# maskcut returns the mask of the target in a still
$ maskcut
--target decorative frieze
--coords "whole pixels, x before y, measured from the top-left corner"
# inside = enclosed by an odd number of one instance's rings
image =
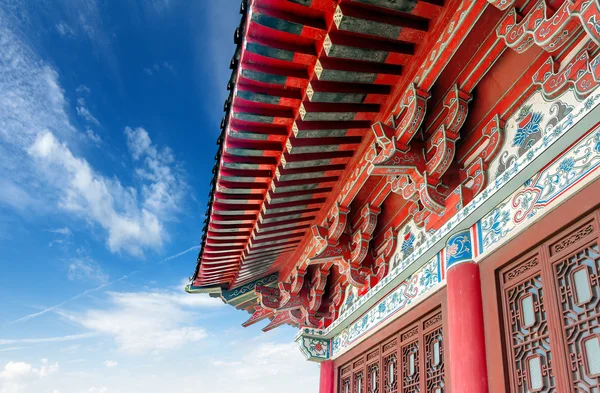
[[[444,280],[444,262],[453,263],[474,258],[481,259],[532,220],[544,214],[550,206],[556,206],[558,200],[573,192],[600,174],[600,127],[590,130],[566,151],[554,159],[493,209],[480,220],[472,221],[471,229],[448,236],[459,224],[463,226],[475,211],[486,206],[487,201],[539,157],[544,154],[562,137],[596,107],[600,101],[600,94],[591,95],[582,103],[578,102],[573,92],[569,90],[555,101],[534,107],[535,102],[544,102],[541,93],[534,95],[507,123],[506,137],[502,149],[504,157],[512,153],[516,156],[502,171],[498,169],[503,159],[502,155],[489,166],[488,173],[492,179],[485,189],[437,231],[431,233],[407,256],[365,295],[358,298],[352,291],[346,293],[347,308],[342,306],[340,316],[326,329],[319,333],[319,337],[332,340],[332,356],[336,356],[354,345],[363,337],[373,331],[393,315],[397,315],[439,282]],[[390,284],[408,268],[416,264],[446,237],[449,239],[446,246],[414,273],[408,276],[391,292],[385,293]],[[402,251],[403,236],[400,231],[397,240],[397,247],[392,259]],[[529,138],[541,129],[545,130],[539,138]],[[566,102],[573,103],[571,110],[564,114]],[[535,111],[546,107],[547,112],[534,116]],[[528,149],[518,152],[522,143],[527,143]],[[515,271],[508,274],[512,276],[522,273]],[[561,142],[569,147],[571,140]],[[365,310],[365,304],[373,305]]]
[[[545,0],[539,0],[531,10],[525,15],[520,15],[516,9],[512,8],[506,15],[497,29],[498,36],[504,39],[507,46],[521,54],[535,44],[549,52],[555,52],[571,39],[580,26],[584,29],[588,36],[598,44],[600,44],[600,8],[596,0],[584,0],[566,1],[554,12],[549,7]],[[515,0],[487,0],[502,10],[508,9]]]
[[[479,247],[482,253],[486,253],[495,248],[512,232],[539,217],[541,212],[545,210],[568,191],[576,187],[585,179],[600,167],[600,128],[597,127],[589,132],[585,137],[581,139],[569,150],[565,152],[542,170],[528,180],[516,191],[481,219],[477,224]]]
[[[332,342],[332,353],[334,356],[344,351],[367,333],[371,331],[388,319],[394,314],[406,308],[428,291],[442,281],[441,263],[436,257],[403,282],[400,286],[375,305],[365,314],[358,320],[352,323],[345,329],[341,332],[333,337]]]

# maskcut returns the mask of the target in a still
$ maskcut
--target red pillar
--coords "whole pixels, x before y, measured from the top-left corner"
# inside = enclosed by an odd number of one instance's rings
[[[447,272],[448,330],[449,361],[451,393],[487,393],[488,389],[485,344],[480,274],[478,264],[471,261],[458,263],[449,267]]]
[[[320,386],[319,393],[334,393],[334,366],[332,360],[328,360],[320,363]]]

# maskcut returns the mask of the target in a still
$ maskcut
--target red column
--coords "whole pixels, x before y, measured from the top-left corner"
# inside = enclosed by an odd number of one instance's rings
[[[488,389],[485,344],[483,317],[483,313],[479,267],[477,263],[471,261],[458,263],[449,267],[447,272],[448,330],[449,362],[451,393],[487,393]]]
[[[320,386],[319,393],[334,393],[334,366],[332,360],[328,360],[320,363]]]

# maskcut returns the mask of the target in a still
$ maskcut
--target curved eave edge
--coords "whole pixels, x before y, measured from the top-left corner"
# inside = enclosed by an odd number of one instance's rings
[[[235,79],[238,72],[239,62],[235,61],[236,54],[240,52],[243,41],[237,37],[240,28],[244,25],[247,13],[248,5],[248,0],[242,0],[240,6],[240,13],[242,16],[240,20],[240,24],[234,35],[234,41],[236,47],[230,66],[232,73],[227,86],[229,93],[224,105],[224,110],[225,114],[220,124],[221,132],[217,140],[219,147],[215,156],[215,164],[212,171],[213,175],[211,182],[211,189],[209,195],[209,199],[207,203],[207,209],[205,216],[204,226],[202,231],[201,244],[194,273],[190,278],[190,284],[186,286],[185,290],[189,293],[198,293],[197,288],[193,284],[196,280],[199,274],[207,238],[208,227],[212,213],[212,207],[217,184],[218,177],[220,170],[220,164],[224,149],[225,131],[229,123],[233,90],[235,89],[230,82]]]

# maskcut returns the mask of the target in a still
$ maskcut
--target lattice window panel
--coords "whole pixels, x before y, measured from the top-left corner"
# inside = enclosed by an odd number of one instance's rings
[[[383,358],[383,384],[385,393],[392,393],[397,392],[398,388],[398,360],[397,353],[393,352]]]
[[[341,389],[340,393],[351,393],[351,377],[349,376],[341,378],[341,384],[340,382]]]
[[[598,244],[598,222],[595,214],[593,221],[589,218],[538,247],[535,255],[512,264],[500,272],[506,354],[512,393],[546,392],[585,393],[600,393],[600,248]]]
[[[424,336],[424,347],[426,352],[425,365],[426,374],[425,377],[426,393],[445,393],[445,373],[444,360],[443,337],[442,327],[441,326]]]
[[[544,291],[540,269],[540,258],[536,256],[525,261],[504,274],[505,284],[503,290],[503,303],[505,326],[506,344],[510,352],[508,357],[510,364],[512,390],[519,393],[540,392],[555,392],[556,384],[552,369],[552,353],[550,349],[550,341],[548,321],[544,305]]]
[[[365,371],[361,370],[359,371],[354,373],[353,378],[353,393],[365,393],[365,383],[364,372]]]
[[[600,288],[599,284],[600,270],[600,252],[597,244],[594,243],[572,253],[554,264],[555,284],[560,305],[562,327],[571,374],[571,382],[574,390],[578,393],[600,393]]]
[[[337,393],[347,393],[345,389],[352,393],[445,393],[444,372],[444,357],[442,331],[442,313],[438,311],[419,319],[396,335],[388,339],[340,368],[340,387]]]
[[[420,371],[419,339],[413,341],[402,346],[402,393],[416,393],[421,391],[420,388],[421,382]]]

